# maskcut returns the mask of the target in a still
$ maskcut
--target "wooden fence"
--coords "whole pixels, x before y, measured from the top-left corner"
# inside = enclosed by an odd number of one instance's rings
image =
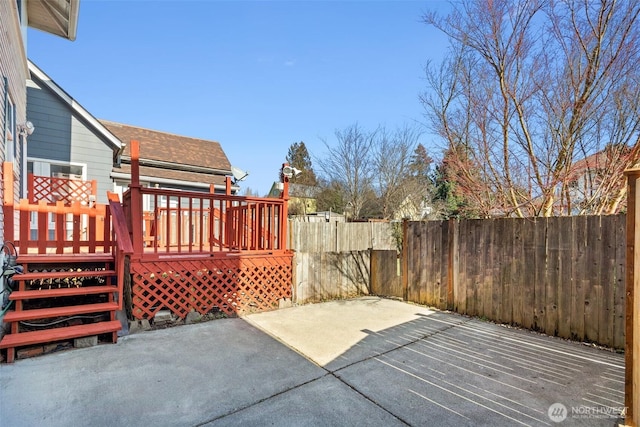
[[[293,259],[294,271],[294,282],[292,299],[297,303],[317,302],[332,299],[340,299],[370,293],[369,287],[370,279],[370,253],[367,249],[363,251],[328,252],[296,252]]]
[[[296,252],[294,263],[295,279],[294,301],[300,303],[350,295],[352,291],[366,289],[366,293],[403,298],[409,301],[523,327],[566,338],[589,341],[616,348],[624,348],[625,302],[625,215],[515,219],[511,218],[480,220],[409,222],[404,224],[403,251],[399,259],[390,244],[385,250],[371,250],[369,270],[370,285],[353,285],[349,278],[339,275],[345,268],[336,266],[351,255],[347,250],[337,253],[333,248],[321,253],[323,247],[336,248],[335,231],[344,236],[355,236],[370,224],[323,224],[305,223],[294,231],[295,238],[302,248],[316,248],[317,252]],[[337,246],[345,245],[351,241],[346,237]],[[348,250],[361,252],[352,246]]]
[[[304,303],[351,297],[370,293],[370,249],[387,250],[396,248],[396,241],[394,237],[394,226],[396,234],[401,237],[401,224],[385,222],[352,223],[328,222],[304,222],[290,219],[288,228],[289,234],[289,248],[295,251],[293,262],[294,276],[293,301],[300,304]]]
[[[396,242],[394,235],[394,226],[399,237],[401,233],[401,223],[379,222],[345,223],[335,222],[311,222],[289,221],[289,249],[299,252],[332,252],[359,251],[371,249],[396,249]]]
[[[507,219],[419,222],[406,223],[403,266],[407,274],[403,276],[403,295],[407,300],[503,323],[517,325],[551,335],[578,340],[585,340],[617,348],[624,348],[625,302],[625,215],[612,216],[583,216],[528,219]]]

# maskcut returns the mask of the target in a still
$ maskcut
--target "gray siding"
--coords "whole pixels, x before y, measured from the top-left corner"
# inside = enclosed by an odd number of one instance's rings
[[[5,146],[4,101],[6,94],[4,90],[4,77],[8,79],[8,93],[15,104],[16,112],[16,124],[24,123],[26,114],[26,91],[24,83],[27,77],[26,62],[26,55],[22,39],[22,30],[16,12],[16,1],[0,1],[0,138],[0,165],[7,160],[7,146]],[[17,202],[20,196],[21,170],[19,161],[22,157],[22,144],[18,144],[17,161],[14,162],[14,202]],[[4,231],[4,216],[0,209],[0,243],[5,240],[10,241],[15,241],[12,231]],[[0,200],[4,198],[5,188],[4,183],[0,187]],[[16,210],[14,221],[16,228],[19,223]]]
[[[79,118],[73,112],[68,105],[45,87],[40,87],[34,82],[29,82],[27,90],[27,108],[28,116],[35,126],[35,132],[29,137],[28,150],[28,157],[54,160],[59,161],[86,164],[87,180],[96,180],[98,184],[97,202],[102,203],[107,203],[106,192],[112,190],[113,186],[110,176],[113,163],[113,149]]]

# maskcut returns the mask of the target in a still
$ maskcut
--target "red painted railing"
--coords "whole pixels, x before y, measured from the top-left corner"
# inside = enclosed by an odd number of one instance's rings
[[[135,258],[153,259],[170,255],[211,254],[226,252],[286,252],[287,182],[281,198],[258,198],[232,195],[230,177],[226,182],[226,193],[222,194],[142,187],[139,182],[138,142],[134,140],[131,142],[132,180],[128,190],[123,195],[124,210],[129,223]],[[143,212],[143,205],[151,208]]]
[[[145,198],[153,210],[144,212],[141,218],[136,220],[142,232],[132,235],[132,241],[141,240],[144,254],[197,253],[209,253],[225,251],[272,251],[285,250],[285,231],[280,220],[283,213],[284,203],[283,199],[269,199],[152,188],[139,188],[138,193],[140,198]],[[133,203],[132,192],[128,190],[124,195],[124,208],[130,212]],[[135,217],[129,213],[130,219]]]

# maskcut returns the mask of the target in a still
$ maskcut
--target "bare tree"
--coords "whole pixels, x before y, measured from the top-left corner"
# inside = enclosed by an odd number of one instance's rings
[[[415,128],[406,125],[390,132],[383,128],[378,130],[372,155],[375,172],[375,182],[382,208],[382,216],[386,219],[391,219],[400,205],[408,200],[418,205],[426,196],[427,189],[425,183],[414,179],[411,167],[414,153],[417,147],[420,134]]]
[[[464,200],[468,214],[482,216],[494,215],[543,216],[573,213],[611,213],[620,209],[624,183],[617,174],[612,180],[608,175],[620,172],[586,162],[580,170],[578,161],[605,151],[606,147],[621,147],[625,149],[609,150],[609,157],[623,168],[636,161],[640,150],[631,148],[637,139],[640,120],[638,113],[639,40],[638,19],[640,8],[637,2],[603,1],[544,1],[530,0],[518,2],[477,0],[464,2],[443,19],[432,13],[425,15],[425,21],[449,35],[452,53],[440,67],[427,66],[428,92],[422,97],[432,129],[446,141],[448,175],[455,180],[455,189]],[[589,191],[576,191],[577,183],[595,172],[601,177],[588,181]]]
[[[376,134],[375,132],[366,132],[356,123],[342,130],[335,130],[336,145],[330,145],[326,140],[324,143],[327,151],[324,157],[318,158],[316,162],[319,166],[320,170],[325,181],[339,187],[342,192],[342,198],[345,203],[343,210],[348,209],[352,218],[359,218],[361,212],[367,201],[371,198],[374,166],[371,156]]]

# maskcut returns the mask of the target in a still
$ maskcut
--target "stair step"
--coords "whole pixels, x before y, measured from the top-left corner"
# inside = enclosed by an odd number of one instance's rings
[[[18,264],[26,263],[31,264],[76,263],[88,263],[95,262],[95,263],[114,262],[114,256],[109,253],[82,253],[80,254],[47,254],[43,255],[29,254],[19,254],[18,259],[17,258]]]
[[[116,332],[121,329],[121,322],[117,321],[100,322],[89,324],[27,332],[5,335],[0,342],[0,348],[8,348],[56,341],[87,336]]]
[[[118,310],[118,304],[114,302],[107,302],[109,303],[104,303],[80,305],[59,307],[16,311],[10,311],[5,314],[4,318],[4,322],[14,322],[18,321],[39,319],[70,316],[81,314],[114,311]]]
[[[21,274],[17,274],[12,277],[14,281],[40,280],[49,279],[58,279],[84,277],[99,277],[116,276],[116,270],[87,270],[85,271],[58,271],[52,272],[48,271],[40,272],[37,271],[33,272],[29,272]]]
[[[60,297],[78,295],[100,294],[101,293],[117,292],[117,286],[85,286],[83,287],[60,288],[20,291],[14,291],[9,296],[9,300],[24,300],[40,298]]]

